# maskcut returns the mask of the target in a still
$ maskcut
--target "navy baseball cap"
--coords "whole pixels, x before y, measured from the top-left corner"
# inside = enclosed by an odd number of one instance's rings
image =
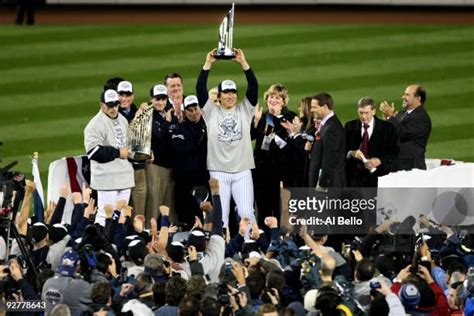
[[[204,252],[206,248],[206,236],[203,230],[198,228],[191,231],[188,237],[188,246],[193,246],[195,247],[197,252]]]
[[[59,223],[57,223],[50,227],[49,231],[49,235],[50,239],[53,244],[61,240],[66,236],[68,235],[68,232],[67,228],[63,225]]]
[[[37,243],[41,241],[45,238],[48,233],[48,229],[46,225],[45,224],[41,222],[37,222],[30,227],[28,231],[28,234],[32,243]]]
[[[60,265],[58,268],[58,272],[62,275],[72,277],[76,272],[78,266],[79,266],[80,262],[80,258],[77,252],[71,250],[69,251],[68,251],[62,256]]]
[[[184,261],[185,253],[185,247],[182,243],[177,241],[174,241],[167,245],[167,252],[170,258],[175,262],[180,263]]]
[[[409,310],[415,309],[420,302],[420,294],[417,288],[414,284],[410,283],[405,283],[400,289],[398,295],[400,299],[400,300],[406,309]]]

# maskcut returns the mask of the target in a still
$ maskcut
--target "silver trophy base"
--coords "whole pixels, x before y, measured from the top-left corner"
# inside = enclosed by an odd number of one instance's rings
[[[225,49],[225,50],[216,51],[215,55],[214,53],[214,58],[218,59],[227,60],[234,59],[236,56],[235,52],[233,50],[229,49]]]
[[[136,146],[131,146],[131,153],[130,158],[137,161],[145,161],[151,159],[151,148],[147,147],[139,146],[134,145]]]
[[[151,155],[150,154],[142,153],[135,153],[135,155],[133,155],[132,159],[134,159],[134,160],[142,162],[147,160],[151,159]]]

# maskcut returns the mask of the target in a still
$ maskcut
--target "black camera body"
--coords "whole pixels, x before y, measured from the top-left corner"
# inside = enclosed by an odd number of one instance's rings
[[[128,268],[126,267],[121,267],[121,268],[118,281],[121,284],[127,283],[128,281]]]
[[[278,122],[284,123],[288,121],[284,115],[279,115],[275,117],[280,121]]]
[[[20,289],[17,282],[10,276],[12,275],[8,275],[5,280],[1,281],[0,282],[0,288],[2,288],[5,296],[5,299],[10,300],[15,300],[15,298],[13,294],[17,294],[21,290]]]
[[[268,304],[272,304],[272,301],[269,295],[270,292],[273,295],[275,295],[271,289],[266,287],[263,290],[263,292],[261,298],[263,302]]]
[[[228,292],[227,284],[225,283],[220,283],[218,287],[217,299],[222,306],[225,306],[230,304],[230,298]]]

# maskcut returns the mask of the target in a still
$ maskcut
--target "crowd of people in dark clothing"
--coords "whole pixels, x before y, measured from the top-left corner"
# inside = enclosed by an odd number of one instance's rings
[[[469,231],[436,223],[426,216],[395,222],[387,219],[362,235],[334,235],[328,226],[288,226],[287,201],[281,197],[288,187],[309,187],[318,192],[327,192],[336,187],[377,187],[377,177],[399,170],[424,169],[424,153],[432,125],[424,108],[427,92],[419,85],[408,85],[402,98],[404,110],[396,114],[394,105],[383,102],[379,108],[384,117],[377,119],[375,101],[369,97],[361,97],[355,108],[359,118],[342,125],[334,113],[335,105],[330,94],[323,92],[300,99],[298,113],[290,111],[288,90],[282,84],[272,84],[264,94],[265,110],[258,105],[258,81],[243,52],[237,49],[235,61],[242,67],[249,85],[243,96],[234,81],[226,79],[208,93],[207,79],[215,60],[215,51],[209,52],[196,83],[196,95],[183,96],[183,79],[176,72],[166,76],[164,82],[150,88],[150,101],[135,106],[133,84],[121,78],[113,78],[106,83],[100,97],[100,110],[84,130],[86,151],[91,163],[91,177],[80,192],[72,192],[69,183],[61,187],[59,200],[48,204],[44,214],[29,214],[36,185],[30,180],[15,179],[13,202],[3,206],[2,214],[11,215],[20,238],[0,237],[0,255],[4,253],[4,264],[0,269],[2,301],[36,302],[45,315],[335,315],[474,315],[474,310],[474,252]],[[149,128],[151,152],[142,160],[128,145],[129,126],[136,126],[138,121]],[[74,207],[70,221],[64,221],[66,199],[72,199]]]

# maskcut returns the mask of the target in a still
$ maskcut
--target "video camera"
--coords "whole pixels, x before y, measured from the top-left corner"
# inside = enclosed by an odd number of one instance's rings
[[[0,167],[0,217],[7,217],[11,211],[13,202],[13,191],[19,191],[21,187],[25,187],[25,177],[22,173],[15,171],[9,171],[19,162],[13,161],[8,164],[4,167]],[[0,141],[0,147],[2,144]]]

